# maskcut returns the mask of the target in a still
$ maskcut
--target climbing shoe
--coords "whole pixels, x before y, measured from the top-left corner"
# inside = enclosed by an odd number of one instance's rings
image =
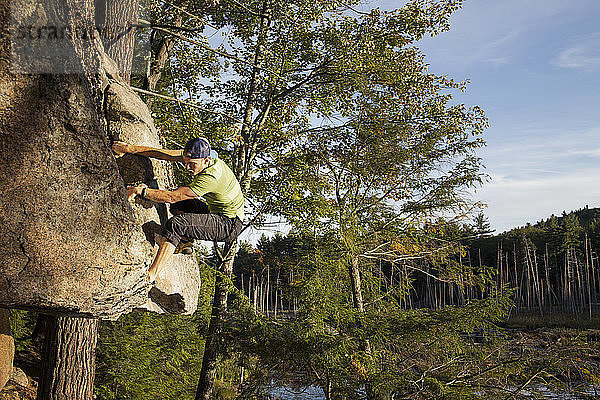
[[[193,240],[183,241],[182,239],[179,244],[175,250],[175,254],[184,254],[188,255],[193,254]]]

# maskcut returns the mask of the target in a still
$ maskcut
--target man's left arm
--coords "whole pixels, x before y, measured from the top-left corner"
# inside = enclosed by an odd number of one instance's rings
[[[131,201],[137,196],[139,196],[154,202],[161,203],[173,203],[185,200],[193,199],[198,197],[189,187],[183,186],[173,191],[145,188],[137,186],[132,186],[127,188],[127,198]]]

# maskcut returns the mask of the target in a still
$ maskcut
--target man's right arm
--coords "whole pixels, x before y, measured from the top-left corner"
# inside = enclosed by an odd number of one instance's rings
[[[117,141],[112,144],[112,149],[117,155],[119,157],[125,154],[135,154],[147,157],[163,160],[177,162],[182,161],[182,150],[178,150],[160,149],[147,146],[133,145]]]

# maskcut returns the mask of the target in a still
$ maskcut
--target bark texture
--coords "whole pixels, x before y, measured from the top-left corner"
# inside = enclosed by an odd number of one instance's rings
[[[137,24],[137,19],[139,11],[139,0],[95,0],[95,6],[96,26],[99,31],[105,50],[109,57],[117,63],[118,67],[119,75],[124,81],[129,82],[132,69],[132,62],[134,53],[135,29],[133,25]]]
[[[144,83],[144,89],[151,91],[155,91],[157,85],[162,75],[165,66],[168,60],[171,51],[175,43],[175,38],[170,35],[163,35],[158,43],[156,52],[150,49],[149,54],[150,59],[148,66]],[[174,22],[174,26],[181,27],[183,19],[181,14],[179,14]],[[148,96],[146,100],[146,103],[150,108],[154,100],[152,96]],[[157,35],[157,31],[153,31],[152,36],[155,39]]]
[[[362,293],[361,279],[359,265],[359,261],[357,255],[351,255],[351,262],[349,268],[349,272],[351,280],[352,289],[353,301],[354,308],[361,312],[364,312],[364,303]]]
[[[42,375],[39,382],[37,400],[85,400],[93,398],[93,385],[95,372],[95,350],[98,333],[98,320],[92,318],[70,317],[50,317],[42,354]]]

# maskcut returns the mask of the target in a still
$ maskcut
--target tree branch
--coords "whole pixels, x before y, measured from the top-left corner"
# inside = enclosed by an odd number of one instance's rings
[[[154,92],[149,91],[135,87],[131,87],[132,90],[140,93],[153,96],[167,100],[174,101],[178,103],[187,105],[198,109],[202,111],[220,115],[239,123],[243,124],[244,122],[232,116],[225,113],[205,108],[193,103],[188,102],[177,99],[177,98],[164,95]]]
[[[504,400],[509,400],[514,398],[534,379],[542,372],[543,372],[543,369],[539,369],[534,375],[532,375],[529,379],[513,392],[508,396]]]
[[[277,73],[267,68],[261,67],[242,59],[238,57],[227,53],[223,51],[217,50],[212,48],[206,44],[199,41],[184,36],[180,34],[161,27],[153,25],[147,21],[139,19],[139,24],[134,24],[131,26],[142,27],[147,27],[169,34],[187,42],[197,45],[209,51],[222,56],[228,58],[238,61],[244,64],[252,67],[269,73],[276,76],[280,76]]]
[[[315,72],[326,67],[326,65],[331,61],[326,61],[318,66],[312,69],[310,73],[307,77],[291,87],[284,90],[273,98],[273,102],[285,97],[296,90],[310,82],[315,76]]]
[[[193,18],[197,19],[202,23],[214,29],[219,29],[219,28],[211,24],[202,18],[196,15],[191,13],[183,8],[180,7],[168,1],[164,1],[176,9]]]

